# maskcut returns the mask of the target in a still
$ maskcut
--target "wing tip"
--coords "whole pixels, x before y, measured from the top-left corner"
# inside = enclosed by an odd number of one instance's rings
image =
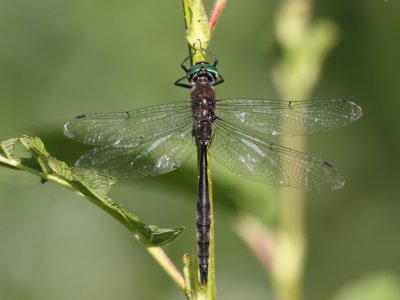
[[[336,101],[346,104],[350,105],[352,109],[351,120],[353,122],[354,122],[361,118],[363,114],[362,108],[356,103],[354,101],[347,99],[343,98],[341,99],[336,99]]]
[[[326,168],[327,177],[331,179],[326,181],[327,185],[325,189],[326,190],[337,190],[343,188],[345,184],[345,179],[343,175],[334,165],[327,161],[323,161],[323,164]]]
[[[323,167],[317,172],[312,172],[308,174],[305,174],[305,180],[302,187],[307,191],[311,191],[320,192],[337,190],[343,188],[345,184],[345,179],[343,175],[331,162],[325,161],[320,160],[319,166]],[[310,174],[310,177],[306,176]]]

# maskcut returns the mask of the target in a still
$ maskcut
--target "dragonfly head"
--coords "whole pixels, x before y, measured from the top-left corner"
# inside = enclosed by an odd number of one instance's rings
[[[217,80],[219,76],[218,70],[217,70],[215,66],[210,64],[207,62],[200,62],[190,67],[190,68],[187,72],[187,77],[189,82],[190,82],[194,85],[201,80],[206,80],[209,84],[213,85]]]
[[[187,65],[188,61],[193,58],[194,54],[191,55],[185,58],[181,64],[181,68],[186,72],[186,76],[178,79],[175,83],[176,86],[192,89],[196,85],[203,85],[207,84],[213,86],[223,83],[224,81],[223,77],[219,73],[216,67],[218,63],[218,60],[215,55],[204,49],[200,49],[207,55],[212,59],[208,60],[206,59],[193,65]],[[190,84],[182,82],[184,80],[188,80]]]

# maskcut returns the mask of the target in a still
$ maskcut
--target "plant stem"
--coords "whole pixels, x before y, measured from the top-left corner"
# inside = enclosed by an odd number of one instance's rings
[[[278,11],[276,19],[276,33],[278,41],[282,49],[282,58],[277,64],[273,73],[276,86],[280,95],[286,100],[304,100],[309,98],[318,80],[325,57],[334,44],[336,35],[334,26],[328,22],[311,22],[312,2],[308,0],[285,0]],[[304,219],[305,197],[303,191],[294,189],[284,189],[280,195],[281,211],[280,222],[276,237],[276,251],[271,270],[271,274],[274,282],[277,299],[284,300],[302,300],[302,287],[304,263],[304,257],[306,249],[306,239],[304,231]],[[282,145],[304,152],[306,141],[304,137],[282,138]]]
[[[186,39],[188,43],[189,49],[189,54],[191,57],[191,63],[192,65],[198,62],[205,60],[205,54],[201,51],[195,51],[200,48],[206,49],[210,40],[210,33],[208,19],[204,6],[201,0],[183,0],[185,26],[186,30]]]
[[[188,43],[189,51],[189,55],[193,55],[191,63],[192,65],[200,61],[204,61],[205,59],[203,51],[196,51],[195,44],[199,43],[197,50],[199,47],[206,49],[210,40],[212,28],[213,30],[222,11],[226,1],[217,1],[214,7],[212,18],[212,25],[208,22],[208,18],[205,11],[202,1],[198,0],[183,0],[185,26],[186,28],[186,36]],[[198,287],[197,284],[189,283],[186,284],[187,288],[186,296],[198,299],[206,299],[210,300],[215,299],[215,261],[214,238],[214,220],[212,194],[212,184],[210,164],[210,160],[207,152],[207,158],[208,164],[206,172],[208,173],[208,181],[210,208],[210,220],[209,243],[209,259],[208,280],[205,293],[204,292],[204,287]],[[194,266],[188,262],[187,266],[193,270]],[[191,276],[184,276],[188,280],[193,280]],[[195,280],[199,281],[197,275]]]
[[[212,187],[211,166],[211,162],[208,156],[208,170],[207,168],[209,182],[208,183],[209,189],[210,211],[210,229],[209,236],[210,240],[209,251],[209,267],[208,276],[209,278],[207,288],[207,299],[211,300],[215,299],[216,294],[215,275],[215,246],[214,223],[214,215],[213,210],[214,212]]]
[[[227,4],[228,0],[216,0],[213,7],[212,11],[210,15],[209,26],[210,33],[212,34],[215,28],[217,22],[224,9],[225,5]]]
[[[182,275],[163,250],[159,247],[148,247],[147,250],[160,265],[171,278],[184,293],[185,291],[185,285],[184,280]]]

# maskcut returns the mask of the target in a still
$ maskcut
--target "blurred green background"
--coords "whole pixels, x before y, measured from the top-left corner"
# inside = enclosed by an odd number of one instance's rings
[[[364,109],[363,119],[348,127],[308,138],[308,151],[335,163],[345,173],[347,184],[344,189],[335,192],[307,193],[306,226],[308,249],[304,279],[304,300],[400,299],[400,173],[400,139],[398,134],[400,110],[400,1],[354,1],[336,0],[332,1],[315,1],[315,18],[332,20],[339,29],[339,41],[326,62],[313,98],[345,98],[354,100]],[[178,63],[187,55],[181,1],[1,0],[0,8],[0,141],[25,134],[41,137],[52,155],[71,164],[88,148],[63,137],[62,124],[77,114],[101,111],[121,111],[143,106],[188,99],[188,91],[173,86],[173,82],[183,75]],[[1,168],[0,173],[0,300],[25,299],[184,299],[183,295],[149,255],[120,224],[92,204],[52,183],[41,185],[35,176]],[[220,98],[233,97],[278,98],[271,79],[271,69],[280,55],[274,35],[274,17],[279,1],[230,1],[218,24],[209,48],[220,57],[220,71],[227,82],[216,89]],[[276,212],[274,201],[259,201],[275,197],[280,189],[250,182],[237,177],[215,163],[213,167],[216,232],[217,286],[219,299],[273,299],[270,279],[257,260],[232,229],[236,210],[256,211],[272,223]],[[183,252],[195,250],[195,204],[197,192],[196,162],[194,158],[178,171],[155,178],[119,181],[110,194],[147,223],[167,227],[186,226],[184,234],[165,249],[180,268]]]

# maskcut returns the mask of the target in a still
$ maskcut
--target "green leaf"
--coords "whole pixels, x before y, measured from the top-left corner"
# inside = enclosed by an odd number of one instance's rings
[[[40,139],[27,136],[23,136],[20,138],[13,138],[0,143],[0,166],[8,167],[29,172],[41,177],[43,182],[50,181],[58,184],[75,192],[84,197],[104,210],[114,217],[123,225],[146,247],[156,247],[168,244],[176,239],[185,228],[180,227],[173,229],[161,229],[153,225],[147,225],[141,222],[138,217],[126,210],[117,202],[107,196],[112,186],[117,181],[115,178],[99,173],[95,171],[69,167],[66,163],[55,158],[49,155],[43,143]]]
[[[209,43],[211,35],[210,33],[207,14],[203,4],[201,0],[183,0],[185,18],[186,28],[186,38],[188,42],[190,50],[190,53],[194,53],[193,59],[193,63],[206,60],[202,51],[195,51],[195,47],[197,49],[201,48],[206,49]]]

